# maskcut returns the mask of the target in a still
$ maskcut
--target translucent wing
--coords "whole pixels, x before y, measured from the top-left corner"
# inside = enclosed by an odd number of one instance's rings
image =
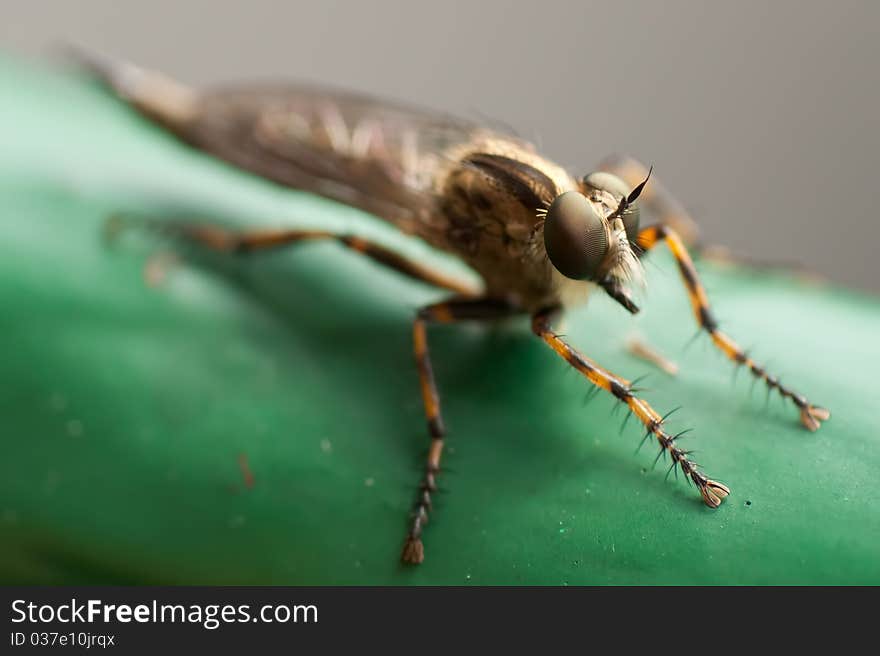
[[[410,232],[423,232],[436,217],[436,183],[444,168],[449,166],[463,147],[497,133],[471,122],[438,113],[420,110],[358,94],[302,85],[271,89],[247,88],[209,92],[201,96],[194,120],[180,130],[182,136],[197,146],[253,172],[292,187],[310,191],[359,207],[391,222]]]

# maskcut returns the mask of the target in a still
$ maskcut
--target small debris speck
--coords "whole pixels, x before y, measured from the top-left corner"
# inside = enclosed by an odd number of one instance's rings
[[[375,483],[375,482],[374,478],[370,477],[369,477],[365,479],[364,483],[366,487],[373,487]]]
[[[54,470],[48,470],[44,482],[44,491],[48,494],[52,495],[56,491],[60,481],[60,475]]]
[[[745,503],[746,506],[751,506],[752,504],[753,503],[749,500],[746,500]]]
[[[467,574],[466,576],[466,580],[470,580],[471,578],[471,574]]]
[[[247,455],[243,453],[239,455],[238,460],[239,467],[241,472],[245,488],[249,489],[253,488],[255,480],[249,465]]]
[[[78,437],[82,435],[84,431],[83,425],[81,421],[74,419],[68,421],[66,425],[67,433],[72,437]]]
[[[332,450],[332,445],[329,439],[323,439],[320,443],[320,447],[323,453],[330,453]]]
[[[67,407],[68,403],[66,397],[62,394],[56,393],[51,396],[50,400],[50,404],[52,409],[57,412],[63,411]]]

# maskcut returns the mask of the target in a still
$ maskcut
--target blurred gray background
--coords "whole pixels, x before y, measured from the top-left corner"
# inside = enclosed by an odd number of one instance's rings
[[[60,2],[2,0],[0,47],[14,52],[44,55],[58,40],[70,40],[161,69],[185,81],[198,84],[259,78],[304,78],[368,91],[476,118],[485,117],[504,122],[539,144],[545,153],[576,172],[588,172],[606,153],[625,152],[655,165],[656,172],[698,218],[705,239],[760,260],[796,261],[841,283],[880,292],[880,266],[875,250],[880,234],[878,215],[880,101],[880,2],[591,2],[574,0],[398,2],[329,2],[117,0]]]

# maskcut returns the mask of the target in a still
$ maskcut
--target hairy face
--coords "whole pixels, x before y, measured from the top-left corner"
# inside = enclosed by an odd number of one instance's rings
[[[648,178],[631,192],[621,179],[609,173],[597,172],[584,177],[579,191],[568,191],[557,196],[548,208],[543,227],[545,248],[552,265],[563,275],[574,280],[586,280],[597,283],[632,312],[638,311],[625,288],[626,284],[634,282],[641,284],[643,279],[641,265],[633,249],[638,231],[640,214],[637,199]]]

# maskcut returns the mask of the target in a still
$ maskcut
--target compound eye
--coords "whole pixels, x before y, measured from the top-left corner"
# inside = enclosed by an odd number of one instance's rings
[[[569,191],[558,196],[548,210],[544,225],[544,239],[546,251],[551,262],[560,273],[569,278],[580,280],[594,278],[608,250],[609,243],[604,219],[592,203],[582,194],[576,191]]]
[[[631,190],[627,184],[616,175],[606,172],[595,172],[583,177],[583,184],[587,192],[595,190],[610,193],[618,202],[629,194]],[[637,201],[632,201],[619,216],[623,221],[629,241],[635,242],[638,234],[640,219],[640,209]]]

